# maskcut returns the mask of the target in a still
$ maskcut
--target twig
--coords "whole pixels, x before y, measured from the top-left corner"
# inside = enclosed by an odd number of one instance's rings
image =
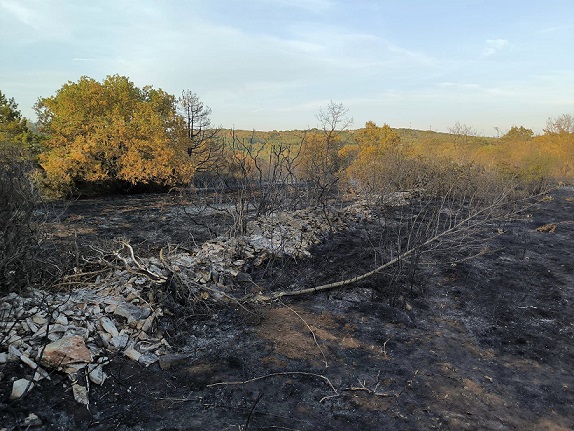
[[[206,385],[206,387],[226,386],[237,385],[242,385],[265,379],[280,376],[284,376],[297,375],[313,377],[319,378],[326,382],[326,383],[331,389],[335,395],[323,398],[319,401],[322,402],[326,399],[330,398],[334,396],[339,396],[338,392],[328,378],[322,375],[314,373],[297,371],[286,371],[284,372],[280,372],[272,373],[250,379],[243,381],[221,382]]]
[[[323,360],[325,364],[325,368],[328,368],[328,363],[325,355],[321,347],[318,342],[315,334],[311,327],[309,325],[298,312],[291,307],[281,302],[284,306],[294,313],[306,326],[310,332],[313,338],[315,344],[323,357]]]
[[[119,251],[114,251],[113,254],[115,257],[123,262],[125,268],[128,272],[147,276],[151,280],[155,282],[163,283],[167,281],[168,277],[153,272],[147,269],[139,263],[135,257],[133,249],[130,244],[125,241],[121,241],[122,246],[126,247],[128,249],[132,262],[137,266],[137,270],[132,269],[127,259],[120,255]],[[115,267],[102,258],[101,258],[108,266]]]
[[[383,353],[386,359],[388,356],[386,350],[386,346],[388,342],[393,338],[391,337],[387,339],[383,344]],[[380,371],[379,372],[380,374]]]
[[[243,430],[246,431],[248,430],[249,424],[253,413],[257,405],[263,396],[264,394],[264,390],[257,398],[253,404],[250,410],[244,427]]]
[[[413,378],[418,374],[418,368],[413,374],[412,378],[407,381],[405,385],[400,391],[396,392],[378,392],[379,380],[380,370],[377,376],[377,383],[373,389],[368,388],[365,381],[361,382],[359,380],[359,386],[354,386],[343,390],[348,391],[362,391],[375,396],[385,398],[397,398],[401,396],[407,388],[411,386],[413,382]]]
[[[101,269],[99,270],[87,272],[80,272],[72,274],[66,275],[62,278],[65,280],[72,278],[83,277],[100,274],[108,271],[105,269]]]

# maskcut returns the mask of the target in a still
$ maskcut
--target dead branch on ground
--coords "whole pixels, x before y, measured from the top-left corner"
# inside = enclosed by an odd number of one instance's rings
[[[323,397],[319,402],[321,403],[327,399],[341,395],[339,393],[329,379],[325,376],[320,374],[308,372],[298,371],[286,371],[284,372],[280,372],[272,373],[250,379],[243,381],[220,382],[206,385],[206,387],[228,386],[249,384],[250,383],[261,380],[281,376],[304,376],[318,378],[323,380],[330,388],[334,393],[334,395]]]

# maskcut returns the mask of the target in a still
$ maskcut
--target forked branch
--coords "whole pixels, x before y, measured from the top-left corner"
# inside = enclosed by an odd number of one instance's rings
[[[438,221],[434,222],[434,228],[429,239],[413,244],[409,244],[409,247],[395,257],[385,262],[371,271],[342,280],[305,289],[290,291],[281,291],[268,294],[259,294],[253,297],[249,299],[256,302],[270,302],[284,297],[293,296],[298,296],[316,293],[350,285],[361,281],[381,272],[390,267],[403,261],[416,253],[432,249],[444,241],[449,237],[454,237],[458,234],[464,235],[467,231],[472,230],[487,223],[496,217],[496,210],[500,209],[507,201],[507,193],[503,193],[490,203],[474,210],[465,216],[460,218],[451,218],[449,222],[441,230]]]

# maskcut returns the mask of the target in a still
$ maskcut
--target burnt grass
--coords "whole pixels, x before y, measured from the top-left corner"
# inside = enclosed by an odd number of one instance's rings
[[[91,385],[89,408],[76,404],[64,376],[40,383],[21,401],[8,401],[11,373],[21,375],[24,364],[5,365],[0,386],[0,427],[13,428],[32,412],[39,416],[46,430],[429,430],[574,430],[574,188],[562,187],[518,217],[502,223],[490,244],[492,252],[451,266],[435,255],[424,261],[414,279],[398,278],[386,273],[351,287],[247,309],[209,306],[192,310],[172,305],[174,317],[163,317],[160,329],[179,355],[162,369],[157,363],[147,368],[118,355],[106,369],[110,376],[102,387]],[[167,243],[189,247],[210,237],[207,230],[178,209],[182,202],[164,194],[101,200],[76,201],[62,208],[54,230],[63,238],[75,232],[80,247],[119,235],[129,238],[137,249],[152,253]],[[372,238],[359,226],[338,233],[313,249],[311,259],[272,262],[252,272],[255,282],[267,288],[307,287],[360,273],[373,267]],[[202,221],[215,227],[221,221],[211,214]],[[535,229],[556,222],[554,232]]]

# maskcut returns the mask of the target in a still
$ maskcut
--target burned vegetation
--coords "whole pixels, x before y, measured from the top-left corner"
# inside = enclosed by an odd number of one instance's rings
[[[274,145],[231,131],[226,141],[209,127],[208,111],[192,93],[182,94],[185,117],[168,117],[182,126],[178,137],[183,155],[200,156],[189,175],[195,180],[161,193],[92,196],[64,201],[46,201],[38,191],[44,179],[16,153],[0,163],[0,192],[7,205],[2,208],[0,336],[0,425],[1,429],[236,430],[427,429],[450,430],[573,429],[572,370],[574,363],[572,220],[574,192],[570,186],[549,187],[541,176],[525,177],[475,164],[413,157],[391,128],[370,123],[356,135],[354,144],[344,142],[342,131],[351,124],[342,105],[332,104],[318,114],[319,127],[300,134],[298,143]],[[86,184],[70,176],[72,197]],[[116,179],[105,178],[96,187],[109,187]],[[47,160],[54,161],[58,151],[51,151]]]

